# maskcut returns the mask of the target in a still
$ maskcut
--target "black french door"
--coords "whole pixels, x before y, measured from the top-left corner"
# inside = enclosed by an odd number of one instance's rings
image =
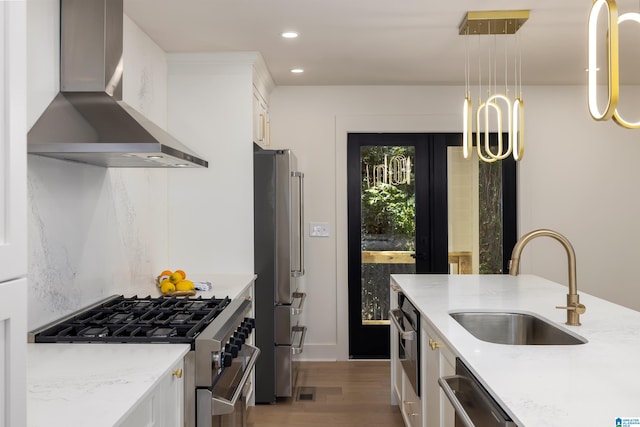
[[[450,230],[448,207],[448,156],[460,156],[461,134],[451,133],[421,134],[415,133],[349,133],[347,146],[348,236],[349,358],[389,358],[389,274],[450,273],[452,254],[449,250]],[[493,260],[493,271],[487,271],[487,262],[481,263],[480,273],[507,272],[507,264],[510,252],[516,240],[515,162],[509,158],[497,164],[478,164],[480,187],[498,186],[490,191],[494,193],[488,205],[496,207],[492,215],[501,217],[493,227],[484,229],[485,239],[491,242],[499,241],[497,249],[489,244],[483,245],[483,228],[480,224],[480,254],[472,255]],[[464,165],[471,165],[478,160],[465,160]],[[480,206],[480,212],[486,212],[486,206]]]
[[[366,134],[354,133],[348,135],[348,199],[349,317],[349,350],[351,358],[389,358],[389,327],[388,323],[389,297],[388,275],[395,273],[448,273],[447,242],[447,145],[459,143],[459,136],[452,134]],[[372,164],[363,164],[363,156],[370,158]],[[398,176],[389,179],[394,170]],[[401,220],[394,220],[394,216],[402,216]]]

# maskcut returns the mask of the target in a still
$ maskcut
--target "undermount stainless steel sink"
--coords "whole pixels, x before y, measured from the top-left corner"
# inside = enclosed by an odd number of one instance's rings
[[[481,311],[450,312],[450,316],[474,336],[480,340],[498,344],[519,345],[568,345],[585,344],[587,340],[575,334],[570,333],[535,315],[526,313]]]

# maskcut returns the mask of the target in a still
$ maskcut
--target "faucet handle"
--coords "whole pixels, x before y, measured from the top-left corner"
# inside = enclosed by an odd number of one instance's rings
[[[586,306],[582,304],[578,303],[574,303],[568,306],[556,306],[557,309],[563,309],[576,312],[578,314],[582,314],[586,312]]]

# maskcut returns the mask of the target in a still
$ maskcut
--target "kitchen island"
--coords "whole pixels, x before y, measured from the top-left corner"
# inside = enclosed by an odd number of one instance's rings
[[[567,287],[532,275],[391,275],[391,285],[406,296],[420,312],[422,321],[427,327],[436,332],[443,345],[456,357],[460,358],[518,426],[580,426],[615,427],[617,418],[640,418],[640,366],[637,361],[640,353],[640,313],[579,291],[581,301],[586,307],[586,313],[581,316],[582,326],[565,326],[566,311],[554,308],[566,304]],[[586,344],[572,345],[515,345],[495,344],[477,339],[452,318],[448,313],[462,310],[495,310],[534,313],[587,340]]]
[[[163,426],[172,427],[178,425],[173,420],[182,418],[182,399],[184,388],[181,371],[183,358],[190,349],[189,344],[111,344],[55,343],[51,344],[33,343],[28,345],[27,376],[27,425],[31,427],[54,426]],[[203,275],[194,275],[194,280],[211,281],[213,286],[210,291],[197,293],[204,298],[228,296],[232,299],[246,295],[251,292],[255,275]],[[140,295],[159,296],[158,289],[152,284],[135,290]]]

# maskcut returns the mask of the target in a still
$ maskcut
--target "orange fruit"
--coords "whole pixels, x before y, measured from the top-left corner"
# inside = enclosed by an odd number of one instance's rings
[[[173,272],[169,270],[165,270],[161,272],[159,276],[170,276],[172,273]]]
[[[186,279],[186,273],[182,270],[177,270],[174,272],[179,273],[181,274],[183,279]]]

